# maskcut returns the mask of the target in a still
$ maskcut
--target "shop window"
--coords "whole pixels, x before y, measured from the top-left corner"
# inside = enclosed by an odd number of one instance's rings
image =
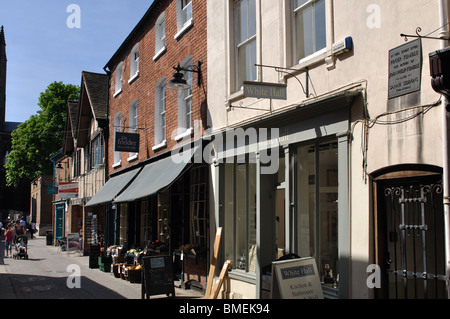
[[[128,204],[126,203],[122,203],[124,204],[120,204],[119,219],[119,229],[120,227],[119,234],[119,245],[124,245],[125,247],[128,243],[127,242],[128,221]]]
[[[297,254],[302,257],[315,256],[321,278],[324,283],[334,287],[338,284],[338,275],[337,271],[338,259],[338,225],[337,221],[338,211],[337,201],[338,197],[338,155],[337,142],[301,146],[297,149],[296,203],[296,240]]]
[[[142,200],[141,203],[141,229],[140,236],[141,234],[140,242],[145,246],[151,242],[152,240],[152,232],[151,215],[149,205],[149,200]]]
[[[234,22],[235,38],[234,42],[235,48],[235,69],[236,85],[235,90],[240,91],[244,81],[252,81],[256,80],[257,73],[255,64],[257,55],[256,50],[256,0],[238,0],[234,2]]]
[[[294,59],[293,64],[297,64],[302,59],[326,47],[326,31],[325,8],[325,0],[292,0],[293,24],[293,37]]]
[[[232,269],[237,269],[252,273],[255,273],[256,257],[256,164],[246,161],[246,163],[224,163],[225,172],[224,191],[225,198],[224,223],[225,238],[224,243],[225,259],[232,261]]]

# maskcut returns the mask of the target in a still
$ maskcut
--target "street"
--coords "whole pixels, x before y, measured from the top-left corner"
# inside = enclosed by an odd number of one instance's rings
[[[28,259],[16,259],[5,256],[5,245],[3,235],[0,241],[0,299],[141,299],[141,284],[133,283],[114,277],[112,273],[102,272],[98,269],[89,269],[89,256],[81,256],[75,252],[59,252],[57,247],[47,246],[45,237],[37,237],[28,241]],[[195,290],[176,289],[176,298],[202,298],[201,293]],[[152,298],[167,298],[163,296],[152,296]]]

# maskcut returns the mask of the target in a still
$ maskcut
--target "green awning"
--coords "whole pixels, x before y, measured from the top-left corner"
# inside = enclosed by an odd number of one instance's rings
[[[137,175],[142,169],[142,167],[133,170],[120,175],[114,177],[108,180],[105,184],[89,201],[85,206],[87,207],[101,204],[113,201],[115,197],[121,193],[130,183]]]
[[[136,178],[114,201],[116,203],[131,201],[149,196],[157,193],[157,192],[173,183],[183,171],[187,165],[191,162],[193,156],[198,147],[196,147],[182,153],[180,153],[180,157],[171,156],[146,165],[142,170],[142,171]]]

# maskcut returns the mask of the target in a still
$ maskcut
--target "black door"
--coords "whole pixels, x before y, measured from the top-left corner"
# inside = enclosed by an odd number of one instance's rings
[[[433,299],[446,298],[445,279],[445,247],[442,187],[440,174],[423,177],[389,180],[377,183],[378,210],[377,214],[378,228],[378,253],[379,261],[382,271],[382,284],[380,297],[395,299]]]

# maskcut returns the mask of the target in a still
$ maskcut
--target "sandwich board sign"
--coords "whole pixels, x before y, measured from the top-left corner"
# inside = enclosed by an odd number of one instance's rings
[[[315,260],[313,257],[303,258],[278,261],[272,262],[272,278],[271,299],[323,299],[323,293],[319,276]]]

